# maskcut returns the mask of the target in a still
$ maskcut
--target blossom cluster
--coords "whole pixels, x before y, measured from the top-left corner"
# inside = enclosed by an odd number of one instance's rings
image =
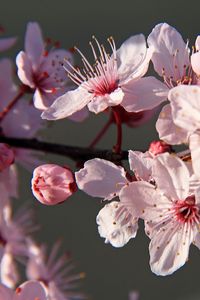
[[[164,276],[171,274],[185,264],[188,259],[190,244],[200,248],[200,35],[196,39],[195,45],[191,49],[176,29],[165,23],[157,24],[147,38],[142,34],[131,36],[117,49],[113,37],[109,37],[107,46],[102,45],[94,35],[89,44],[95,61],[90,63],[84,54],[76,47],[67,50],[60,48],[59,42],[53,42],[50,38],[44,39],[39,25],[34,21],[27,24],[24,47],[16,56],[16,71],[10,59],[4,58],[0,60],[0,143],[0,250],[0,299],[11,300],[52,300],[81,299],[85,296],[74,291],[75,281],[83,277],[83,273],[76,275],[69,275],[71,266],[67,257],[57,258],[59,242],[55,244],[48,258],[45,245],[38,245],[30,235],[36,228],[30,209],[24,208],[15,215],[13,211],[13,198],[18,198],[18,163],[32,171],[33,175],[31,183],[33,194],[38,201],[46,205],[54,205],[62,203],[80,189],[91,196],[100,198],[104,206],[97,215],[96,220],[100,236],[114,247],[122,247],[137,235],[139,219],[144,220],[144,231],[149,238],[150,266],[153,273]],[[39,160],[33,150],[48,151],[41,139],[36,139],[40,130],[45,128],[49,120],[57,120],[65,118],[82,123],[91,113],[102,113],[109,118],[107,123],[91,144],[83,151],[87,158],[83,158],[79,148],[63,153],[76,159],[76,168],[73,172],[69,167],[46,163],[43,155]],[[122,147],[123,139],[122,124],[132,127],[138,127],[149,120],[160,108],[160,112],[156,124],[156,129],[160,140],[152,142],[147,150],[142,152],[135,149],[130,149],[127,156],[130,169],[124,168]],[[95,157],[95,146],[112,124],[116,124],[117,134],[116,143],[110,151],[105,151]],[[18,265],[21,261],[26,267],[27,281],[14,290],[19,282]],[[0,43],[0,51],[4,51],[16,43],[16,38],[1,38]],[[81,57],[82,67],[75,64],[75,52]],[[174,151],[174,145],[183,145],[186,150],[179,152]],[[153,64],[155,74],[149,75],[149,64]],[[54,151],[61,155],[61,147],[55,146]],[[15,73],[18,77],[18,85],[13,77]],[[27,148],[27,141],[32,142]],[[132,298],[139,297],[133,293]]]

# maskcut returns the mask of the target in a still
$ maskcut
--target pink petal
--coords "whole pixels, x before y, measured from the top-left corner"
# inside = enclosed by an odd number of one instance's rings
[[[124,83],[131,78],[135,78],[143,76],[146,73],[150,59],[151,58],[147,50],[145,38],[143,34],[139,34],[134,36],[133,36],[126,40],[117,51],[118,72],[120,80],[120,83]]]
[[[46,292],[42,284],[39,282],[32,280],[33,281],[28,281],[24,283],[17,288],[14,296],[12,300],[37,300],[35,299],[43,300],[47,300],[47,297]]]
[[[188,196],[189,188],[189,179],[190,175],[188,170],[184,162],[180,159],[168,153],[165,153],[155,157],[152,169],[152,176],[155,181],[157,186],[160,190],[162,192],[173,200],[184,199]]]
[[[1,282],[7,286],[7,287],[14,288],[19,281],[20,277],[18,269],[13,257],[10,253],[4,253],[4,254],[1,260],[0,273],[1,271],[0,277],[1,275]]]
[[[171,108],[170,104],[168,104],[163,107],[161,112],[156,123],[156,129],[159,135],[159,138],[172,145],[187,143],[188,141],[188,132],[180,127],[176,126],[172,118]]]
[[[21,81],[26,85],[27,85],[32,88],[36,87],[35,86],[35,84],[33,80],[33,72],[31,62],[29,58],[25,52],[21,51],[20,51],[16,58],[16,64],[18,68],[18,76]]]
[[[143,181],[139,181],[137,182],[133,182],[126,186],[121,189],[119,196],[121,202],[128,210],[133,217],[141,218],[151,222],[154,220],[157,222],[163,219],[163,212],[167,209],[171,207],[171,200],[167,198],[167,197],[156,190],[155,186],[147,182]]]
[[[119,89],[117,89],[113,92],[111,94],[107,94],[103,96],[98,96],[92,99],[91,101],[88,105],[89,110],[97,114],[100,112],[104,111],[107,107],[111,106],[115,106],[120,104],[122,100],[124,95],[124,94],[120,87]]]
[[[130,239],[135,237],[138,229],[137,218],[133,218],[127,210],[120,202],[113,201],[102,208],[97,216],[96,221],[98,225],[98,230],[101,237],[105,238],[105,243],[109,243],[113,246],[118,248],[119,247],[123,247]]]
[[[195,47],[197,51],[200,51],[200,35],[198,35],[198,37],[196,39],[195,43]]]
[[[38,67],[41,61],[44,50],[44,44],[42,36],[42,33],[38,23],[34,22],[29,22],[27,26],[26,34],[25,39],[25,51],[32,64],[32,67],[34,71],[37,70]]]
[[[81,87],[80,87],[75,90],[71,91],[70,91],[55,100],[51,107],[50,107],[45,111],[41,115],[43,119],[51,120],[55,120],[65,118],[84,108],[91,100],[92,99],[92,95],[88,93],[89,92]]]
[[[154,77],[146,77],[135,80],[134,80],[122,87],[125,96],[121,104],[128,112],[137,112],[145,110],[149,110],[159,105],[164,101],[167,100],[168,90],[167,86],[158,80]]]
[[[16,37],[12,37],[10,38],[1,38],[0,41],[0,52],[2,52],[8,49],[13,46],[16,42],[17,37],[16,39]]]
[[[5,300],[13,300],[13,291],[7,287],[2,284],[0,284],[0,299]]]
[[[181,79],[184,74],[185,76],[185,70],[188,65],[189,67],[189,51],[179,32],[177,30],[166,23],[162,23],[155,26],[153,30],[150,34],[147,40],[150,48],[153,52],[152,59],[156,72],[161,76],[163,76],[163,70],[168,79],[172,76],[174,81]]]
[[[131,170],[135,173],[135,175],[139,180],[143,180],[148,181],[151,179],[152,171],[153,158],[149,153],[148,151],[144,153],[143,152],[135,151],[131,151],[130,149],[129,154],[129,162]]]
[[[77,112],[76,112],[69,117],[70,120],[77,122],[81,122],[85,120],[89,115],[89,112],[87,107],[84,107],[84,108]]]
[[[197,52],[191,55],[191,63],[193,71],[198,75],[200,75],[200,52]]]
[[[110,200],[114,197],[118,195],[121,189],[127,182],[125,171],[122,167],[117,166],[112,162],[101,159],[93,159],[88,161],[84,164],[84,168],[75,173],[76,181],[79,188],[90,195],[94,197],[99,197],[104,198]]]
[[[192,133],[200,128],[200,87],[198,86],[192,86],[180,85],[180,86],[173,88],[169,93],[169,100],[171,101],[172,115],[174,121],[177,126],[179,126],[188,132]]]
[[[184,265],[188,258],[189,252],[189,247],[193,240],[193,233],[190,228],[187,224],[183,225],[178,225],[174,227],[173,223],[170,225],[162,228],[154,234],[149,246],[150,256],[150,263],[151,269],[155,274],[164,276],[169,275]]]

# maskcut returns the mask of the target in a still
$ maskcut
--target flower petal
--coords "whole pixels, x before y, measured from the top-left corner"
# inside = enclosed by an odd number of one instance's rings
[[[105,205],[100,211],[97,217],[96,221],[98,225],[98,230],[101,237],[105,238],[105,243],[109,243],[115,247],[123,247],[130,239],[135,237],[138,229],[137,218],[133,218],[124,206],[120,202],[114,201]]]
[[[169,95],[169,99],[171,102],[172,112],[172,116],[174,121],[176,125],[191,133],[199,129],[200,129],[200,87],[198,86],[192,86],[180,85],[170,90]]]
[[[198,179],[200,179],[200,133],[198,132],[199,133],[194,133],[190,135],[189,142],[189,147],[191,152],[192,164],[194,172]]]
[[[1,282],[7,286],[7,287],[14,288],[18,282],[19,280],[19,272],[15,261],[14,260],[13,256],[9,253],[4,253],[3,257],[2,257],[0,269],[1,275],[0,273],[1,278]]]
[[[2,52],[8,49],[13,46],[16,42],[17,37],[16,39],[16,37],[12,37],[10,38],[1,38],[0,41],[0,52]]]
[[[122,86],[123,91],[124,93],[124,97],[122,103],[121,101],[121,106],[122,106],[129,112],[137,112],[145,110],[149,110],[159,105],[164,101],[167,100],[168,90],[167,86],[155,78],[156,77],[151,77],[147,77],[141,78],[137,80],[133,80],[124,86]]]
[[[127,182],[125,170],[121,167],[117,166],[112,162],[101,159],[96,158],[88,161],[84,164],[84,168],[75,173],[76,181],[79,188],[88,194],[94,197],[99,197],[104,198],[110,200],[114,197],[118,195],[121,189]]]
[[[7,287],[2,284],[0,284],[0,299],[5,300],[13,300],[13,291]]]
[[[174,145],[186,143],[188,142],[188,137],[189,135],[187,131],[182,128],[177,126],[174,122],[172,116],[171,108],[170,104],[168,104],[163,107],[161,112],[156,123],[156,129],[159,135],[159,138],[169,144]]]
[[[146,73],[151,56],[150,56],[148,50],[147,52],[146,42],[145,38],[143,34],[137,34],[139,35],[132,36],[124,42],[121,46],[117,51],[118,74],[119,74],[120,83],[124,83],[131,78],[135,78],[143,76]]]
[[[198,75],[200,75],[200,52],[197,52],[191,55],[191,63],[193,71]]]
[[[155,157],[152,169],[152,176],[154,179],[158,188],[167,196],[173,200],[184,199],[188,196],[189,188],[189,172],[184,162],[180,159],[174,156],[167,153],[165,153]]]
[[[70,116],[76,112],[80,111],[83,108],[91,101],[92,97],[93,96],[86,91],[86,90],[81,87],[80,87],[75,90],[71,91],[70,91],[56,99],[54,103],[46,110],[41,115],[43,119],[52,120],[56,120],[64,118]]]
[[[88,105],[89,110],[97,114],[100,112],[104,111],[107,107],[111,106],[115,106],[121,103],[122,100],[124,95],[123,91],[122,91],[120,87],[110,94],[107,94],[103,96],[98,96],[92,99],[90,103]]]
[[[153,52],[152,59],[156,72],[161,76],[163,76],[163,72],[168,78],[172,77],[174,81],[180,80],[185,73],[185,69],[189,66],[189,51],[187,46],[183,40],[179,32],[174,28],[166,23],[162,23],[157,25],[156,25],[150,34],[147,40],[148,44],[150,48]]]
[[[175,228],[173,223],[163,231],[162,227],[157,233],[153,235],[149,248],[150,254],[150,263],[151,269],[155,274],[164,276],[171,274],[185,264],[188,258],[189,252],[189,247],[193,240],[193,233],[190,227],[186,224],[182,226],[177,225]]]
[[[37,300],[35,299],[43,300],[47,300],[47,297],[45,289],[41,283],[37,281],[32,280],[24,283],[17,288],[13,298],[12,300]]]
[[[28,57],[26,53],[22,51],[20,51],[16,58],[16,64],[18,68],[18,76],[19,78],[24,84],[30,86],[28,87],[34,88],[35,86],[35,84],[33,80],[33,72],[31,64],[31,62]]]
[[[129,162],[131,170],[134,172],[136,177],[140,180],[149,181],[151,177],[152,172],[152,168],[153,158],[149,153],[148,151],[144,153],[142,152],[129,150]]]
[[[27,26],[27,28],[25,38],[25,52],[26,52],[29,59],[31,60],[32,64],[33,70],[37,70],[37,68],[39,65],[41,61],[42,56],[44,51],[44,44],[41,30],[37,22],[29,22]]]

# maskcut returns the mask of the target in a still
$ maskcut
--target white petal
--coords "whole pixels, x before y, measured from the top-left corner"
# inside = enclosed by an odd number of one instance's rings
[[[20,51],[16,58],[16,64],[18,68],[18,76],[21,81],[26,85],[27,85],[32,88],[36,87],[35,86],[35,84],[33,80],[33,72],[31,62],[28,57],[26,52]]]
[[[152,59],[156,72],[161,76],[163,76],[163,68],[166,75],[169,79],[172,75],[174,81],[181,79],[184,74],[185,74],[185,70],[189,64],[189,51],[179,32],[177,30],[166,23],[162,23],[155,26],[153,30],[150,34],[147,40],[150,48],[153,52]]]
[[[1,282],[10,288],[14,288],[18,282],[20,278],[19,277],[19,272],[15,261],[14,260],[13,256],[9,253],[5,253],[1,261],[1,269],[0,267],[1,275]]]
[[[168,104],[163,107],[161,112],[156,123],[156,129],[159,135],[159,138],[169,144],[174,145],[186,143],[188,142],[188,137],[189,135],[187,131],[182,128],[177,126],[174,122],[172,117],[171,108],[170,104]]]
[[[181,127],[189,132],[193,132],[200,128],[200,87],[198,86],[192,86],[180,85],[170,90],[169,95],[169,100],[171,101],[172,113],[173,119],[176,125]]]
[[[189,147],[191,152],[192,164],[195,175],[200,179],[200,133],[198,132],[191,134],[191,135],[189,139]]]
[[[135,237],[138,229],[137,218],[133,218],[124,206],[120,202],[114,201],[106,205],[102,208],[97,216],[96,221],[98,225],[98,230],[101,237],[105,238],[105,243],[109,243],[115,247],[123,247],[130,239]]]
[[[124,92],[124,96],[123,100],[121,104],[127,111],[132,112],[137,112],[145,110],[149,110],[161,104],[162,102],[167,100],[168,90],[167,86],[155,78],[150,76],[151,77],[146,77],[138,79],[139,80],[134,80],[125,85],[122,86],[123,92]]]
[[[41,115],[43,119],[52,120],[56,120],[64,118],[70,116],[76,112],[80,111],[83,108],[91,101],[92,97],[93,96],[84,89],[80,87],[75,90],[67,92],[67,93],[60,97],[56,99],[54,103],[46,110]]]
[[[143,152],[135,151],[131,151],[130,149],[129,154],[129,162],[131,170],[134,172],[136,177],[141,180],[149,181],[151,177],[152,173],[152,165],[153,159],[151,155],[150,155],[148,151],[144,153]]]
[[[117,51],[118,75],[119,73],[120,83],[124,83],[131,78],[135,78],[143,76],[146,73],[151,56],[150,56],[148,51],[147,50],[145,38],[143,34],[137,34],[139,35],[132,36],[124,42],[121,46]]]
[[[189,188],[189,172],[186,166],[182,160],[174,156],[167,153],[165,153],[155,157],[152,169],[152,176],[154,179],[158,188],[167,196],[173,200],[184,199],[188,196]]]
[[[156,234],[154,234],[149,247],[150,255],[150,263],[151,269],[155,274],[164,276],[171,274],[185,264],[188,258],[189,252],[189,247],[193,240],[193,233],[190,227],[186,224],[179,225],[175,226],[174,226],[173,222],[168,228],[164,227],[159,230]]]
[[[107,199],[111,199],[116,196],[124,185],[128,182],[126,178],[125,170],[121,167],[117,166],[112,162],[101,159],[93,159],[88,161],[84,164],[84,168],[75,173],[76,181],[79,188],[90,195],[94,197],[99,197]]]

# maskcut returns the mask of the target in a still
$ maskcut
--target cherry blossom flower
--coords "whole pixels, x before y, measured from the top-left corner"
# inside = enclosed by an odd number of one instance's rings
[[[63,92],[67,91],[65,86],[67,82],[66,78],[65,71],[62,66],[64,58],[68,59],[72,64],[72,55],[69,51],[62,49],[50,49],[50,51],[46,50],[42,35],[41,30],[37,22],[28,22],[25,38],[25,51],[22,51],[17,55],[16,62],[18,69],[18,75],[21,81],[35,91],[34,94],[33,99],[35,107],[41,110],[45,109],[52,104],[52,101],[59,96],[62,88],[64,89]]]
[[[4,201],[4,203],[1,203],[0,222],[0,274],[1,282],[7,286],[13,288],[19,280],[19,272],[16,263],[16,258],[19,257],[27,256],[28,252],[26,242],[27,236],[37,228],[33,225],[33,221],[32,210],[25,208],[20,209],[13,217],[12,214],[11,206]],[[6,189],[3,194],[6,195]]]
[[[112,51],[111,56],[107,53],[103,45],[100,45],[97,39],[93,36],[98,52],[95,50],[95,46],[91,41],[90,44],[94,57],[95,63],[93,67],[78,48],[74,48],[81,56],[84,66],[82,72],[78,69],[72,66],[67,60],[65,68],[69,77],[79,86],[76,90],[68,92],[56,100],[49,109],[43,112],[42,118],[50,120],[55,120],[67,117],[87,106],[90,111],[97,113],[104,111],[108,107],[120,105],[128,112],[137,112],[146,110],[150,110],[157,106],[166,99],[166,86],[153,77],[148,77],[142,78],[147,71],[151,56],[151,52],[147,49],[144,35],[140,34],[127,39],[117,51],[112,37],[107,39]]]
[[[99,197],[105,200],[111,200],[119,195],[120,199],[120,193],[124,186],[130,185],[133,179],[131,175],[127,176],[128,175],[122,167],[118,166],[111,162],[101,159],[93,159],[88,161],[84,164],[84,168],[75,173],[77,187],[93,197]],[[123,247],[130,239],[135,237],[137,232],[138,227],[137,223],[138,219],[137,215],[132,216],[123,204],[119,201],[113,201],[113,202],[106,204],[100,211],[96,219],[98,226],[98,230],[101,237],[105,238],[105,243],[109,243],[116,247]],[[151,166],[153,158],[149,153],[143,156],[133,151],[129,151],[129,162],[131,170],[134,170],[135,176],[137,176],[139,180],[151,180]]]
[[[155,181],[155,185],[142,181],[138,182],[134,182],[130,185],[123,188],[120,193],[120,197],[121,201],[133,216],[139,216],[145,220],[146,228],[146,232],[149,236],[151,240],[149,248],[150,254],[150,264],[152,271],[158,275],[167,275],[171,274],[179,268],[184,265],[188,258],[190,244],[193,243],[200,248],[199,239],[200,211],[200,191],[199,187],[191,193],[190,188],[190,175],[187,167],[180,159],[166,153],[155,157],[152,171],[152,175]]]
[[[0,285],[0,299],[5,300],[37,300],[35,299],[42,300],[47,300],[47,297],[45,289],[43,285],[39,282],[32,280],[28,281],[27,281],[22,284],[14,291],[5,286],[1,284]]]
[[[28,278],[41,281],[45,285],[47,292],[49,300],[55,300],[82,299],[85,297],[81,294],[73,290],[77,287],[77,282],[82,278],[84,278],[84,273],[76,274],[71,273],[74,268],[70,261],[69,257],[65,255],[58,257],[58,251],[60,246],[60,242],[55,243],[49,256],[47,256],[47,249],[44,245],[40,246],[37,245],[30,240],[29,247],[29,259],[27,265],[26,273]]]
[[[179,85],[199,85],[198,72],[199,68],[198,64],[199,52],[195,53],[193,51],[190,60],[190,50],[187,43],[184,42],[179,32],[174,28],[166,23],[162,23],[155,26],[155,27],[147,39],[149,47],[152,52],[152,60],[155,70],[163,79],[163,81],[168,89],[168,92],[173,88]],[[167,104],[162,110],[157,121],[156,126],[160,138],[166,142],[172,144],[180,144],[188,142],[188,136],[187,132],[178,126],[173,121],[171,109],[171,105]],[[199,50],[199,39],[197,36],[196,43],[196,50]],[[170,97],[168,93],[168,99],[170,100]]]
[[[54,205],[65,201],[69,197],[76,191],[76,185],[72,171],[68,168],[59,166],[54,164],[44,164],[46,165],[41,165],[36,168],[33,173],[32,184],[32,191],[35,197],[42,203],[48,205]]]
[[[199,122],[200,114],[200,86],[190,85],[192,86],[180,86],[175,88],[171,90],[170,97],[172,113],[172,117],[174,122],[178,127],[182,129],[182,130],[188,138],[187,141],[189,143],[189,147],[191,151],[191,154],[194,172],[200,179],[200,120]]]

